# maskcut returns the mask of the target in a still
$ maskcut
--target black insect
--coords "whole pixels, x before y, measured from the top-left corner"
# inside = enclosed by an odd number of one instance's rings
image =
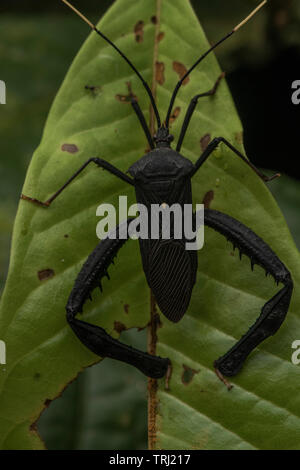
[[[137,101],[132,97],[131,103],[147,138],[151,150],[128,169],[129,177],[103,159],[91,158],[49,199],[45,203],[23,195],[22,198],[48,207],[56,198],[89,163],[93,163],[118,177],[135,188],[137,201],[150,209],[152,204],[172,204],[177,203],[183,208],[185,204],[192,204],[191,179],[221,142],[222,142],[255,171],[266,182],[275,177],[268,178],[257,169],[235,148],[223,137],[214,138],[194,165],[179,153],[187,128],[199,98],[215,94],[222,76],[220,76],[210,91],[195,96],[188,107],[175,152],[171,147],[173,136],[169,134],[169,122],[176,96],[184,80],[201,61],[214,49],[228,38],[252,17],[265,1],[248,17],[198,59],[177,84],[173,93],[165,122],[161,122],[154,98],[149,87],[135,67],[123,53],[91,23],[65,0],[62,0],[87,22],[93,30],[114,47],[117,52],[123,57],[142,82],[150,98],[157,122],[157,133],[152,137],[143,114]],[[288,310],[293,288],[292,280],[289,272],[269,246],[249,228],[233,218],[215,210],[205,209],[204,223],[223,235],[236,247],[251,259],[251,265],[258,264],[271,274],[278,283],[282,283],[284,287],[264,305],[258,318],[252,327],[226,354],[215,361],[215,367],[219,375],[233,376],[238,373],[249,353],[263,341],[278,330],[284,320]],[[82,311],[83,305],[93,289],[101,284],[101,279],[108,275],[107,270],[125,241],[117,236],[122,227],[118,225],[116,239],[106,238],[101,241],[85,262],[77,278],[66,307],[68,322],[79,339],[92,351],[102,357],[110,357],[131,364],[150,377],[159,378],[165,375],[170,364],[169,359],[155,356],[130,347],[111,337],[102,328],[77,319],[76,314]],[[185,239],[176,240],[172,236],[169,240],[157,239],[139,240],[143,267],[148,283],[163,314],[171,321],[178,322],[184,315],[188,307],[196,279],[197,267],[197,252],[185,250]],[[129,226],[130,218],[125,224]]]

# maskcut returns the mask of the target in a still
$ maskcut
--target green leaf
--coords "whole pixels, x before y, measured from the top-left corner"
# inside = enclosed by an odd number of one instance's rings
[[[193,180],[194,201],[200,204],[209,190],[215,193],[210,207],[226,212],[248,225],[267,241],[291,270],[296,288],[287,320],[275,337],[268,340],[251,355],[242,371],[233,381],[234,389],[229,393],[213,372],[212,361],[226,351],[247,329],[257,316],[263,303],[277,290],[258,267],[252,275],[248,260],[239,261],[222,237],[207,229],[204,249],[199,252],[199,272],[190,307],[183,320],[175,326],[162,317],[163,326],[158,331],[157,354],[170,356],[174,367],[169,392],[164,391],[164,380],[159,381],[155,442],[150,445],[165,449],[184,448],[188,449],[299,448],[299,401],[295,392],[300,372],[290,361],[292,341],[296,339],[299,326],[299,256],[282,215],[268,189],[247,166],[221,146]],[[64,311],[67,299],[81,265],[96,244],[96,207],[102,202],[118,204],[118,195],[129,195],[129,205],[135,201],[133,191],[108,173],[89,167],[48,209],[39,208],[25,201],[21,201],[15,224],[9,274],[1,305],[0,320],[0,336],[7,344],[7,364],[0,374],[0,447],[4,449],[43,448],[33,425],[42,411],[82,369],[99,359],[81,345],[66,323]],[[116,95],[126,95],[128,81],[149,121],[149,102],[141,85],[126,64],[112,49],[92,33],[75,60],[58,94],[48,118],[41,144],[34,155],[23,189],[23,194],[45,200],[91,156],[103,157],[124,171],[146,151],[147,143],[129,104],[116,99]],[[127,53],[150,84],[155,62],[164,64],[163,84],[155,83],[158,106],[164,116],[171,92],[178,79],[173,62],[177,61],[187,67],[209,46],[188,2],[181,0],[141,0],[117,0],[98,26]],[[115,266],[110,269],[111,281],[104,281],[104,294],[94,293],[93,302],[85,305],[84,318],[105,328],[116,337],[115,322],[121,322],[128,328],[145,326],[149,320],[149,293],[141,265],[137,242],[130,241],[122,250]],[[224,80],[216,96],[200,101],[181,152],[195,162],[200,153],[204,135],[223,136],[241,148],[241,126]],[[191,96],[211,88],[221,71],[211,54],[181,90],[176,103],[180,113],[171,130],[177,138]],[[143,40],[137,43],[133,28],[140,21],[144,22]],[[62,144],[71,144],[79,150],[75,153],[62,151]],[[94,95],[83,88],[85,84],[99,87]],[[41,272],[52,275],[41,280]]]

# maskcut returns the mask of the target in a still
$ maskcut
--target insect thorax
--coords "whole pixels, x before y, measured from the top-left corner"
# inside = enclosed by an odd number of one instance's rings
[[[137,201],[146,205],[157,203],[161,204],[166,203],[170,205],[176,202],[180,204],[184,204],[191,203],[191,190],[190,175],[194,165],[187,159],[175,151],[169,148],[158,148],[148,153],[130,167],[128,171],[134,180],[136,191]]]

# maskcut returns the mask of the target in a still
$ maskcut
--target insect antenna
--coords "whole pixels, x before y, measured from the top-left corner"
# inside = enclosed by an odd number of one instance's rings
[[[229,33],[221,39],[216,43],[200,57],[184,75],[178,82],[173,92],[170,102],[165,123],[166,128],[169,129],[169,122],[174,103],[175,99],[180,88],[184,81],[188,76],[201,61],[211,52],[218,46],[231,36],[237,31],[253,17],[267,2],[267,0],[265,0],[257,7],[241,22]]]
[[[115,49],[127,63],[139,78],[141,81],[149,96],[156,118],[158,127],[159,129],[161,126],[161,121],[160,117],[153,95],[149,86],[142,76],[133,64],[117,46],[108,38],[100,31],[99,31],[95,25],[91,22],[78,10],[71,4],[66,0],[61,0],[71,9],[83,20],[89,25],[91,29],[92,29]]]

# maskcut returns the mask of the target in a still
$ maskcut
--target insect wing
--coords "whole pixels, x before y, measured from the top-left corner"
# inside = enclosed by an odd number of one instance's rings
[[[197,266],[197,253],[193,251],[187,251],[182,240],[163,240],[151,240],[150,247],[150,252],[148,268],[148,281],[160,309],[167,318],[173,322],[178,322],[184,315],[188,307],[194,285],[196,280]]]

